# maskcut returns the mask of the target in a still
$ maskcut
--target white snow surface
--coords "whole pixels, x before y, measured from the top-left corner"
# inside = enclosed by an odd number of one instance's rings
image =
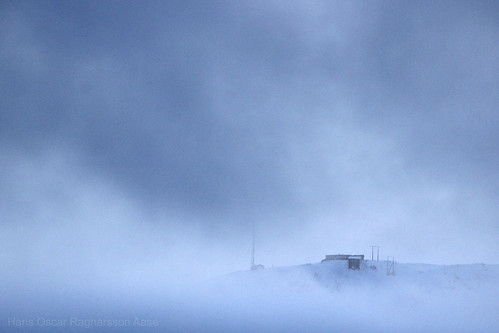
[[[347,261],[329,261],[329,262],[251,271],[241,271],[213,279],[192,291],[192,300],[197,300],[196,318],[208,330],[246,331],[349,332],[499,332],[499,265],[479,264],[459,265],[395,264],[395,275],[387,275],[386,262],[365,261],[361,271],[347,270]]]
[[[366,261],[361,271],[348,270],[346,261],[318,263],[251,271],[241,271],[217,277],[201,283],[186,282],[173,284],[164,278],[152,285],[149,281],[132,280],[129,284],[115,279],[103,280],[100,286],[80,280],[43,284],[32,279],[20,280],[15,284],[0,276],[3,288],[0,294],[0,332],[36,331],[65,332],[69,331],[96,332],[307,332],[499,332],[499,265],[475,264],[459,265],[395,264],[395,275],[387,275],[385,262]],[[110,327],[44,327],[37,325],[40,318],[69,320],[73,318],[92,319],[127,319],[133,322],[135,318],[158,321],[158,326],[146,327],[129,326],[124,328]],[[30,327],[14,327],[8,323],[13,319],[29,319],[35,324]]]

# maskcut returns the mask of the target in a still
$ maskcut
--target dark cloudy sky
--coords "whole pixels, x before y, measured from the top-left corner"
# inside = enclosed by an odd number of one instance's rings
[[[499,5],[492,1],[181,1],[1,1],[0,8],[0,204],[2,260],[12,263],[25,260],[34,265],[44,254],[65,253],[87,259],[89,263],[106,253],[104,262],[127,262],[130,253],[155,258],[201,257],[206,262],[217,262],[211,274],[248,267],[251,223],[256,223],[259,261],[270,266],[319,261],[325,253],[352,252],[369,253],[369,244],[382,245],[382,256],[391,255],[404,262],[456,263],[479,262],[498,263],[499,209]]]

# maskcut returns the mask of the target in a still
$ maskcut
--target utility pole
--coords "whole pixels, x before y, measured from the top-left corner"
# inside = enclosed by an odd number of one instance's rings
[[[379,261],[379,250],[380,246],[376,245],[372,245],[370,246],[371,248],[372,255],[371,260],[374,261],[374,248],[378,249],[377,250],[377,261]]]

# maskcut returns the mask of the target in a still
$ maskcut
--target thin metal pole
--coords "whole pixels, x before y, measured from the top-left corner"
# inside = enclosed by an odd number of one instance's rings
[[[380,246],[376,245],[371,245],[371,260],[374,261],[374,248],[377,248],[377,261],[379,261],[379,250]]]
[[[255,257],[255,224],[253,221],[252,228],[252,252],[251,265],[251,269],[253,269],[255,260],[254,261]]]

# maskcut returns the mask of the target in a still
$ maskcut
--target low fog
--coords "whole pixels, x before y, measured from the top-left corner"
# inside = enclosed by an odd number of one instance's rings
[[[141,328],[164,330],[253,330],[306,329],[306,322],[321,321],[327,331],[335,321],[345,331],[366,330],[372,318],[373,330],[396,331],[411,321],[389,317],[400,298],[401,317],[414,306],[451,309],[423,328],[447,327],[473,306],[457,310],[467,298],[479,308],[497,309],[474,318],[491,324],[498,307],[486,291],[497,279],[499,224],[499,154],[499,97],[499,9],[494,1],[413,2],[367,1],[247,1],[225,2],[201,1],[81,1],[2,1],[0,7],[0,325],[6,329],[48,329],[47,325],[37,325],[37,318],[59,319],[86,318],[147,320]],[[299,283],[313,279],[302,295],[292,285],[290,295],[280,298],[279,267],[319,262],[325,254],[344,253],[371,255],[371,245],[379,245],[381,260],[394,255],[396,262],[444,265],[483,263],[495,273],[476,272],[485,284],[459,284],[457,294],[427,299],[419,281],[406,276],[408,289],[383,284],[383,296],[370,293],[377,285],[368,285],[347,294],[358,302],[333,297],[324,285],[307,275]],[[252,275],[233,281],[231,273],[250,269],[253,229],[255,236],[255,261],[271,270],[238,274],[264,274],[267,294],[257,286],[241,287],[241,281],[260,281]],[[373,307],[363,304],[359,312],[367,319],[354,325],[338,318],[356,318],[356,304],[373,302]],[[343,309],[333,317],[321,312],[332,307]],[[286,323],[258,321],[275,316]],[[13,325],[15,318],[28,321]]]

